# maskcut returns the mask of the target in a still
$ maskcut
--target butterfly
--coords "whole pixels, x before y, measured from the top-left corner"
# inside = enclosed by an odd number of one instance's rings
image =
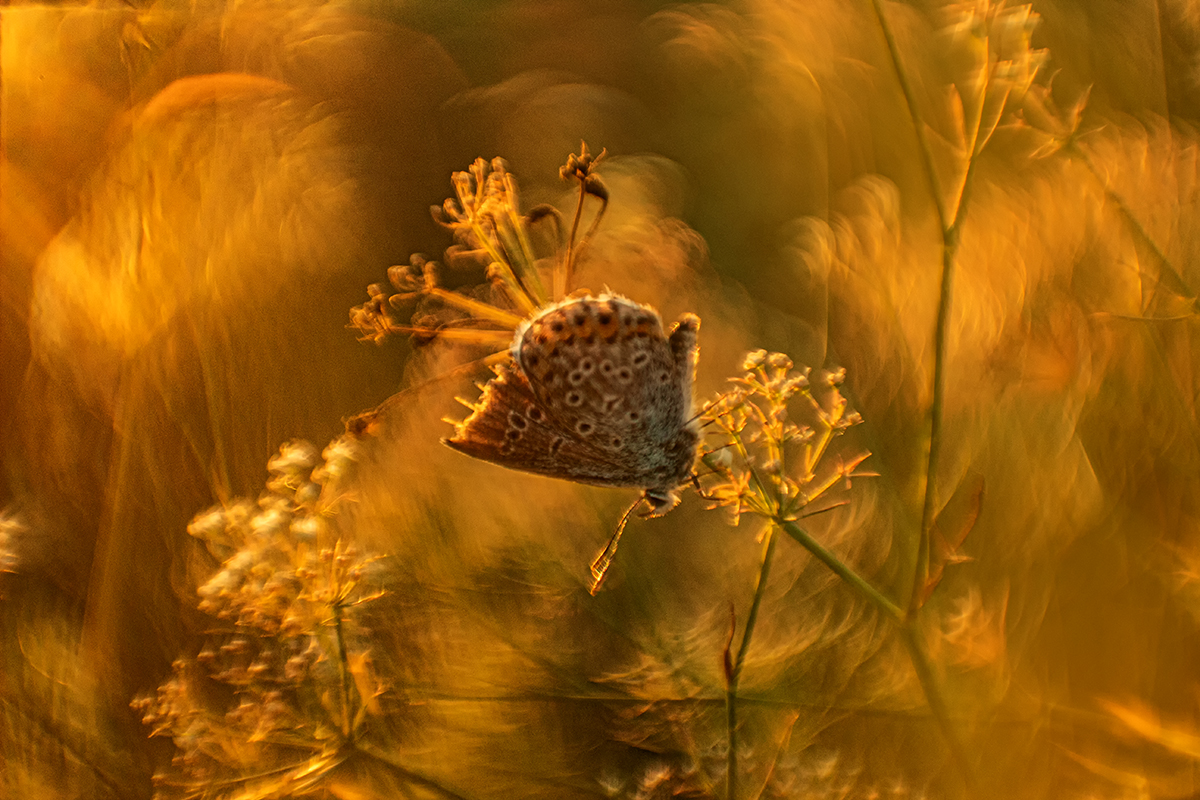
[[[541,309],[517,328],[511,347],[511,362],[498,365],[470,414],[444,443],[461,453],[513,469],[599,486],[640,488],[643,496],[626,513],[609,545],[592,566],[594,595],[605,575],[628,517],[643,500],[650,506],[649,516],[663,515],[679,503],[678,489],[691,480],[701,432],[693,416],[692,389],[698,352],[699,317],[685,313],[667,334],[656,310],[620,296],[583,294]]]

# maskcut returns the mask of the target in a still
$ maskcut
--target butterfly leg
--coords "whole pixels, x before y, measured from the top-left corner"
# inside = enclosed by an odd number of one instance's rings
[[[603,550],[591,565],[592,579],[589,586],[589,593],[594,596],[601,586],[614,559],[620,539],[631,515],[646,497],[639,497],[624,513],[615,532]]]

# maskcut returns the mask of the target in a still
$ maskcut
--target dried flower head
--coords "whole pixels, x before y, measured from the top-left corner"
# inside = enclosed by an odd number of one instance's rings
[[[734,386],[709,403],[701,416],[718,432],[707,440],[701,457],[712,473],[703,491],[712,508],[729,508],[735,525],[743,513],[752,513],[777,523],[794,521],[810,514],[809,505],[840,481],[868,474],[855,471],[869,453],[822,468],[821,464],[833,439],[862,420],[858,412],[851,412],[837,387],[844,379],[844,371],[823,372],[814,380],[808,367],[797,371],[787,355],[759,350],[748,353],[743,363],[744,375],[730,379]],[[797,404],[803,416],[795,417],[792,412]]]
[[[170,736],[178,749],[170,775],[159,776],[159,796],[188,796],[216,783],[240,787],[246,796],[283,796],[312,788],[345,758],[346,747],[360,732],[368,714],[377,712],[380,688],[367,655],[367,633],[357,615],[359,607],[382,594],[370,586],[369,566],[374,560],[359,553],[345,535],[344,510],[357,445],[349,436],[336,439],[320,454],[306,442],[286,443],[269,463],[266,489],[256,502],[241,500],[199,514],[187,529],[224,563],[198,590],[200,609],[216,619],[207,643],[195,658],[175,661],[173,675],[154,695],[133,702],[154,736]]]
[[[559,170],[560,177],[565,181],[576,180],[580,182],[587,193],[602,199],[608,200],[608,191],[595,168],[607,155],[607,151],[603,150],[597,155],[593,156],[589,152],[585,142],[581,142],[581,151],[579,155],[572,154],[568,156],[567,163]]]
[[[392,333],[410,333],[419,344],[440,339],[466,341],[504,347],[522,320],[552,300],[565,298],[572,264],[597,227],[607,205],[608,192],[595,169],[606,153],[592,156],[584,143],[579,155],[571,154],[559,174],[566,180],[579,181],[579,202],[570,235],[564,238],[564,225],[557,209],[542,205],[522,213],[517,183],[503,159],[478,159],[466,170],[451,174],[454,196],[431,208],[434,220],[452,233],[453,243],[444,253],[444,265],[413,254],[408,265],[393,266],[387,275],[395,292],[389,295],[379,283],[368,287],[369,301],[351,310],[350,327],[358,331],[361,339],[380,343]],[[559,250],[553,262],[553,294],[545,291],[542,268],[547,259],[535,252],[533,229],[551,222]],[[584,199],[590,195],[602,202],[587,235],[576,240]],[[454,290],[443,284],[443,269],[453,275]]]

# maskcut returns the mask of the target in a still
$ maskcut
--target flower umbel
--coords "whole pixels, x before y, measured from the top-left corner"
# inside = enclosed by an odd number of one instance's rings
[[[870,454],[864,453],[847,460],[839,457],[834,465],[821,467],[832,440],[863,419],[857,412],[850,411],[838,387],[845,378],[844,370],[825,372],[814,380],[809,369],[794,370],[792,360],[783,353],[750,352],[743,363],[744,375],[730,379],[734,386],[707,405],[701,417],[716,429],[720,444],[708,440],[701,457],[715,478],[703,493],[712,508],[729,508],[735,525],[743,513],[751,513],[777,523],[792,522],[815,513],[807,508],[840,481],[849,485],[850,478],[870,475],[856,469]],[[796,421],[789,411],[793,403],[799,405],[803,421]]]
[[[731,379],[733,387],[708,404],[701,415],[706,424],[714,426],[719,445],[707,440],[700,457],[713,476],[701,493],[713,508],[729,508],[735,526],[744,512],[759,516],[766,522],[761,536],[762,560],[754,594],[745,619],[740,644],[734,649],[737,619],[732,606],[730,631],[723,655],[726,684],[727,738],[726,798],[738,796],[738,689],[770,572],[778,532],[784,531],[849,583],[882,608],[895,606],[795,523],[799,520],[842,504],[838,503],[809,511],[810,506],[836,484],[871,474],[856,471],[868,452],[846,460],[839,457],[833,467],[822,463],[834,438],[862,420],[857,412],[848,411],[847,402],[838,388],[845,376],[844,370],[820,373],[815,380],[807,367],[796,371],[788,355],[757,350],[745,356],[742,375]]]
[[[176,660],[171,679],[159,687],[157,695],[133,702],[154,736],[171,736],[178,750],[170,775],[158,775],[159,797],[191,796],[217,784],[239,788],[245,797],[292,796],[312,790],[347,757],[369,715],[379,714],[378,697],[382,688],[370,665],[366,630],[357,617],[357,608],[382,594],[368,586],[368,568],[374,559],[360,555],[344,534],[338,517],[347,500],[348,479],[355,457],[353,438],[334,439],[321,456],[306,442],[288,442],[268,464],[269,480],[257,502],[240,501],[199,514],[187,529],[223,562],[220,570],[198,589],[200,609],[216,618],[207,643],[195,658]]]
[[[361,339],[380,343],[392,333],[410,333],[419,344],[437,339],[467,341],[504,347],[522,321],[545,304],[565,297],[570,285],[571,265],[592,237],[607,207],[608,193],[596,169],[606,152],[593,156],[582,143],[580,155],[571,154],[559,173],[564,181],[578,182],[579,194],[574,224],[566,237],[560,211],[544,204],[522,213],[517,183],[503,159],[476,159],[469,169],[451,174],[454,196],[431,209],[434,220],[452,233],[454,243],[445,250],[442,264],[414,254],[407,265],[392,266],[388,274],[394,293],[379,283],[368,286],[369,301],[352,309],[350,327],[358,331]],[[581,212],[588,196],[601,201],[588,232],[577,240]],[[553,226],[554,253],[539,255],[533,233],[547,223]],[[553,292],[546,293],[545,271],[551,272]]]

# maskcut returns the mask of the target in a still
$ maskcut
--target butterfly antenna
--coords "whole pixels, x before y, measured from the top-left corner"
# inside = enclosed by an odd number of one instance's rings
[[[591,565],[592,580],[589,587],[590,594],[594,596],[601,586],[614,559],[620,539],[631,515],[641,503],[643,498],[639,497],[624,513],[615,532],[604,549]]]

